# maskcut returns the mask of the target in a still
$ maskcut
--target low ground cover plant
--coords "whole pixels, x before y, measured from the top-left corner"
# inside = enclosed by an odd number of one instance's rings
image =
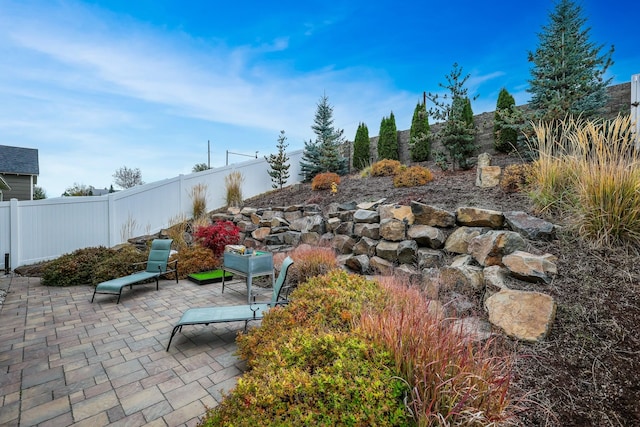
[[[131,247],[125,247],[117,249],[111,249],[103,247],[91,247],[77,250],[71,253],[63,255],[47,263],[42,269],[42,284],[46,286],[69,286],[94,284],[117,277],[132,274],[132,263],[146,261],[148,254]]]
[[[46,266],[43,271],[42,280],[42,284],[48,286],[70,286],[91,283],[91,278],[94,267],[102,260],[107,258],[112,252],[105,247],[93,247],[89,248],[79,249],[69,254],[65,254],[50,262]]]

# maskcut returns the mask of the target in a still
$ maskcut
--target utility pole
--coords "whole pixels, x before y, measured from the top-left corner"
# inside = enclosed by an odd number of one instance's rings
[[[210,162],[210,142],[208,139],[208,164],[207,162],[208,169],[211,169]]]

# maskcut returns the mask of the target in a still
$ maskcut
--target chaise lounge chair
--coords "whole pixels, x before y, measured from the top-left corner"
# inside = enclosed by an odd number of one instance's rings
[[[168,351],[173,337],[186,325],[192,325],[228,322],[241,321],[245,321],[245,332],[249,321],[262,319],[265,313],[271,308],[280,304],[286,304],[287,300],[281,300],[281,292],[289,267],[294,263],[290,257],[286,257],[282,264],[281,270],[273,287],[272,297],[270,303],[255,303],[246,305],[209,307],[188,309],[182,316],[172,331],[166,351]]]
[[[177,260],[172,261],[173,269],[168,269],[168,260],[170,255],[172,239],[155,239],[152,242],[147,262],[138,263],[132,264],[137,265],[146,264],[146,270],[136,272],[130,275],[114,279],[100,283],[96,286],[91,302],[93,303],[96,294],[107,294],[118,295],[117,303],[119,303],[123,288],[127,286],[131,289],[133,285],[142,284],[151,279],[155,279],[157,291],[159,288],[159,277],[171,272],[175,272],[177,284],[178,282]]]

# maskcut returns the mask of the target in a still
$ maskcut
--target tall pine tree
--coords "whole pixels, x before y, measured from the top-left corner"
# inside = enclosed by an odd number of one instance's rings
[[[390,116],[382,118],[377,147],[378,159],[380,160],[384,159],[397,160],[399,159],[399,153],[397,131],[394,114],[391,112]]]
[[[312,129],[316,135],[316,141],[305,141],[305,146],[300,164],[301,168],[301,174],[305,181],[311,181],[316,174],[324,172],[332,172],[342,175],[348,173],[348,159],[341,154],[341,147],[344,143],[343,130],[338,130],[333,127],[333,108],[329,105],[327,96],[324,94],[317,106],[317,108]]]
[[[358,171],[364,168],[369,164],[370,160],[370,142],[368,130],[366,124],[360,123],[356,132],[354,142],[353,165]]]
[[[537,119],[547,120],[561,119],[570,114],[592,117],[600,112],[607,102],[607,86],[612,80],[604,78],[605,71],[613,64],[612,58],[613,46],[604,56],[599,53],[604,45],[596,45],[590,41],[590,28],[585,26],[586,20],[583,16],[581,7],[570,0],[559,0],[550,16],[550,23],[543,27],[539,36],[539,44],[535,52],[529,52],[529,61],[534,64],[530,71],[532,77],[528,91],[532,94],[530,105]]]
[[[508,92],[506,88],[502,88],[499,94],[494,115],[494,148],[500,152],[509,152],[517,146],[517,133],[515,129],[507,125],[506,120],[507,116],[513,113],[513,110],[515,106],[515,101],[512,95]]]
[[[428,121],[428,116],[425,103],[418,103],[414,110],[410,132],[410,137],[409,144],[410,148],[411,160],[415,162],[421,162],[429,159],[431,150],[430,127]]]
[[[286,183],[289,177],[289,172],[290,164],[287,163],[289,159],[285,151],[288,145],[286,142],[285,130],[281,130],[276,147],[279,153],[275,154],[270,154],[269,157],[265,156],[265,160],[269,163],[270,169],[268,172],[272,181],[272,187],[282,189],[284,184]]]

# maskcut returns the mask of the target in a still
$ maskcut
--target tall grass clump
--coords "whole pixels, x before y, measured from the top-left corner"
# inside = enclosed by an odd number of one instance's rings
[[[634,146],[634,128],[630,116],[619,116],[613,120],[587,120],[567,118],[555,126],[539,124],[533,126],[538,139],[546,141],[547,145],[540,145],[538,159],[534,164],[534,202],[539,203],[543,199],[535,197],[554,186],[556,194],[569,194],[562,198],[561,206],[569,219],[570,226],[582,237],[597,246],[604,247],[625,243],[640,244],[640,154]]]
[[[391,352],[397,372],[408,384],[411,392],[407,403],[418,426],[449,426],[454,425],[477,426],[494,426],[501,425],[512,417],[512,408],[507,395],[510,382],[511,364],[509,358],[496,356],[494,341],[490,340],[484,343],[474,343],[449,321],[441,319],[436,310],[430,309],[430,303],[418,289],[409,287],[389,277],[380,281],[388,296],[384,309],[364,312],[360,321],[360,329],[375,342],[380,343]]]
[[[225,185],[226,193],[225,200],[228,207],[237,207],[241,205],[243,201],[242,188],[242,184],[244,181],[244,177],[240,171],[234,171],[225,177]]]
[[[192,203],[192,217],[195,219],[203,217],[206,213],[206,202],[208,186],[202,183],[192,186],[189,193]]]
[[[529,143],[529,150],[533,151],[536,158],[532,165],[530,178],[532,186],[529,195],[539,210],[556,213],[561,211],[571,204],[572,190],[572,184],[575,180],[576,152],[566,137],[564,121],[556,121],[552,122],[541,122],[533,125],[536,145]]]

